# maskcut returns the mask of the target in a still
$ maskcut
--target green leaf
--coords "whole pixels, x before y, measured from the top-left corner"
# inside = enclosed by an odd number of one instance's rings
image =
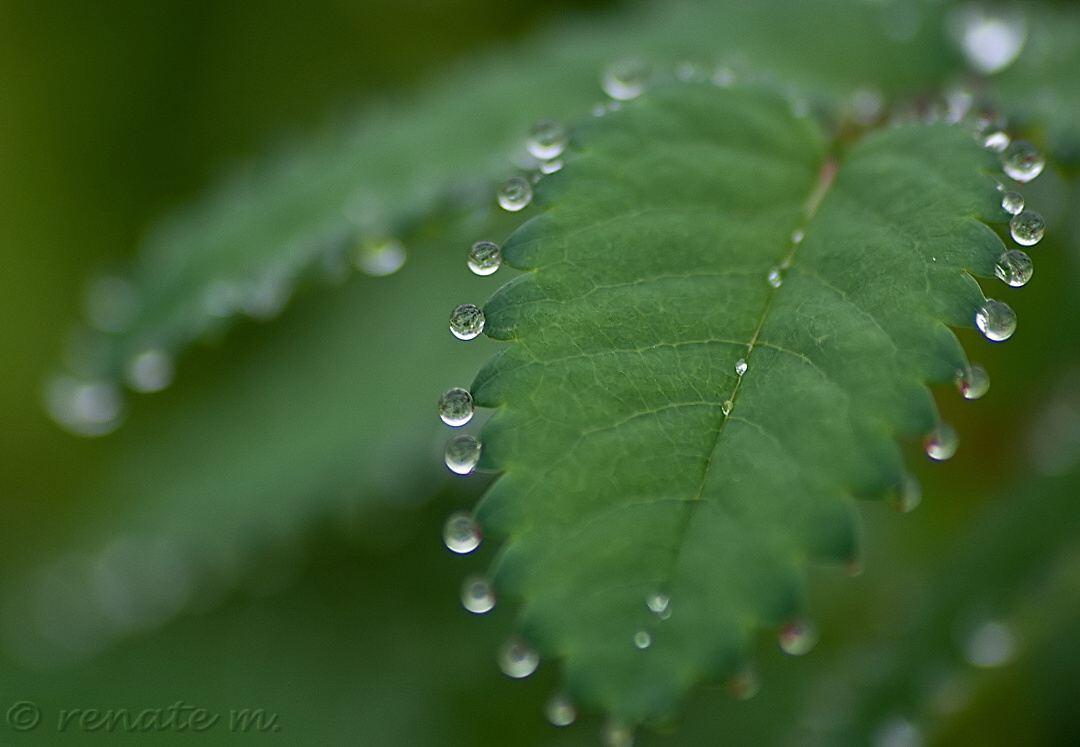
[[[924,434],[938,421],[926,382],[951,382],[968,364],[950,326],[971,326],[984,297],[973,276],[991,276],[1003,243],[984,220],[1004,220],[992,178],[994,162],[962,127],[905,125],[874,132],[854,143],[830,141],[812,119],[793,116],[785,100],[760,90],[689,85],[657,88],[611,116],[576,129],[565,169],[536,188],[544,212],[515,231],[503,248],[508,263],[528,272],[505,286],[486,304],[486,334],[511,343],[484,367],[472,386],[477,404],[497,410],[483,431],[481,469],[503,473],[476,509],[483,528],[507,538],[495,571],[501,589],[522,597],[522,632],[544,654],[564,659],[567,686],[576,697],[630,724],[667,717],[693,682],[726,678],[739,664],[756,629],[781,625],[798,614],[801,576],[809,561],[846,562],[859,552],[853,498],[893,494],[906,479],[897,437]],[[670,595],[669,620],[650,611],[645,599],[656,592]],[[646,651],[634,647],[639,630],[652,637]],[[783,278],[778,288],[766,279],[776,269]]]

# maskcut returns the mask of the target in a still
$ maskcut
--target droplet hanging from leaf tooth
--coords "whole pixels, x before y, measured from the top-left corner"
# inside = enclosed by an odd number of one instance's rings
[[[990,386],[990,382],[988,374],[982,366],[978,364],[971,364],[967,372],[963,373],[958,379],[957,383],[958,389],[964,398],[970,400],[975,400],[980,398],[985,395]]]
[[[499,667],[503,673],[512,678],[521,679],[529,676],[535,672],[540,662],[540,655],[519,638],[510,638],[500,647],[497,657]]]
[[[798,619],[789,622],[783,626],[778,634],[778,642],[782,651],[787,654],[793,656],[805,655],[816,645],[819,636],[816,626],[807,619]]]
[[[634,634],[633,639],[634,646],[639,649],[642,650],[649,648],[652,643],[652,636],[647,630],[639,630]]]
[[[948,460],[954,456],[959,446],[959,436],[954,427],[947,423],[941,422],[928,436],[925,443],[925,449],[927,456],[936,461]]]
[[[466,475],[471,473],[479,461],[482,448],[480,442],[472,436],[466,435],[461,435],[453,438],[448,442],[445,453],[445,463],[452,472],[459,475]]]
[[[522,210],[530,204],[533,196],[532,186],[528,179],[520,176],[515,176],[504,181],[497,193],[497,199],[500,206],[510,212],[517,212]]]
[[[563,693],[555,693],[549,698],[544,707],[544,713],[545,717],[553,726],[564,727],[573,724],[576,719],[577,715],[576,707],[571,699]]]
[[[995,266],[995,274],[998,279],[1012,287],[1022,287],[1031,279],[1033,272],[1032,260],[1025,252],[1018,250],[1010,250],[1002,254]]]
[[[987,299],[976,313],[975,322],[977,327],[988,340],[998,342],[1009,339],[1015,331],[1017,323],[1015,312],[1006,303],[992,299]]]
[[[601,81],[601,86],[605,94],[617,101],[627,101],[639,97],[644,91],[650,74],[649,65],[640,59],[629,59],[621,61],[609,66],[604,72]]]
[[[490,584],[485,578],[478,576],[470,576],[464,581],[461,592],[461,604],[468,611],[475,614],[484,614],[492,610],[496,603],[496,596]]]
[[[462,388],[455,387],[446,391],[439,399],[438,408],[440,419],[446,424],[453,427],[459,427],[465,425],[472,419],[474,412],[474,405],[471,393]]]
[[[468,257],[468,266],[473,273],[479,276],[489,276],[498,270],[502,261],[501,249],[498,244],[490,241],[478,241],[471,246]]]
[[[1045,166],[1045,158],[1036,146],[1032,142],[1017,139],[1011,142],[1001,153],[1001,159],[1003,171],[1018,183],[1026,183],[1040,175]]]
[[[558,121],[551,119],[543,119],[535,123],[530,132],[526,147],[531,154],[542,161],[549,161],[556,158],[562,154],[568,143],[568,136],[565,127]]]
[[[455,512],[448,517],[444,525],[443,534],[444,543],[448,549],[457,554],[467,554],[472,552],[481,544],[481,534],[479,526],[473,519],[471,515],[465,512]]]
[[[1040,214],[1029,210],[1025,210],[1013,216],[1010,222],[1010,232],[1013,239],[1019,244],[1025,246],[1032,246],[1041,241],[1045,233],[1045,223]]]
[[[1002,208],[1011,215],[1015,215],[1023,211],[1025,204],[1024,198],[1016,192],[1009,191],[1004,193],[1002,197]]]
[[[482,333],[485,325],[485,317],[483,311],[473,304],[461,304],[452,311],[449,320],[449,328],[454,336],[462,340],[470,340]]]

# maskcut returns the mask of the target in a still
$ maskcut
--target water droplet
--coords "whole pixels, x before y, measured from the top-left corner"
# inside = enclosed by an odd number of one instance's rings
[[[747,663],[734,672],[725,684],[726,689],[731,696],[738,700],[744,701],[750,699],[760,691],[762,685],[760,672],[754,664]]]
[[[1015,192],[1006,192],[1002,197],[1002,208],[1008,213],[1012,215],[1016,215],[1024,209],[1025,203],[1024,198],[1019,194]]]
[[[604,726],[601,733],[601,740],[603,747],[633,747],[634,741],[634,733],[632,729],[621,722],[616,720],[610,720]]]
[[[567,696],[561,693],[556,693],[549,698],[544,707],[544,714],[547,720],[553,725],[559,727],[563,727],[571,725],[576,719],[577,714],[575,705]]]
[[[959,446],[959,437],[954,427],[947,423],[942,422],[930,432],[925,443],[926,454],[932,459],[939,461],[948,460],[954,456]]]
[[[1010,222],[1010,232],[1014,240],[1020,245],[1029,246],[1037,244],[1043,237],[1045,233],[1045,223],[1041,215],[1029,210],[1025,210],[1013,216]]]
[[[896,717],[883,722],[875,729],[870,739],[872,747],[922,747],[923,741],[921,734],[915,726],[902,718]]]
[[[461,603],[466,610],[475,614],[484,614],[492,610],[496,603],[496,596],[489,582],[481,576],[470,576],[464,580],[461,592]]]
[[[644,600],[649,610],[655,614],[660,615],[668,611],[670,601],[670,597],[668,594],[658,591],[648,594]]]
[[[135,391],[147,393],[160,391],[169,386],[173,379],[174,373],[174,368],[171,356],[163,350],[157,349],[150,349],[139,354],[133,358],[128,368],[128,380],[131,387]]]
[[[973,666],[984,668],[991,668],[1001,666],[1009,662],[1014,656],[1016,649],[1016,642],[1013,634],[1009,627],[1002,622],[991,620],[985,622],[974,630],[964,643],[964,658]]]
[[[1026,41],[1026,20],[1020,13],[991,9],[972,4],[958,7],[949,18],[951,31],[958,40],[968,65],[980,74],[989,75],[999,72],[1013,63],[1022,50]]]
[[[815,626],[809,620],[801,619],[791,621],[782,627],[778,635],[778,642],[783,652],[789,655],[798,656],[808,653],[818,641],[818,632]]]
[[[1015,312],[1006,303],[988,298],[977,312],[975,319],[976,326],[989,341],[999,342],[1009,339],[1015,331],[1017,323]]]
[[[774,267],[769,272],[767,278],[769,285],[775,289],[781,287],[783,280],[781,271],[779,267]]]
[[[983,147],[994,152],[1001,153],[1009,146],[1010,138],[1004,131],[995,131],[986,135],[981,141]]]
[[[406,260],[406,253],[402,244],[395,240],[376,242],[366,242],[359,247],[354,257],[354,265],[362,272],[373,277],[382,277],[390,275],[401,269]]]
[[[748,364],[744,358],[740,358],[735,364],[735,372],[739,377],[743,376],[747,372],[748,368]]]
[[[443,536],[444,543],[449,550],[458,554],[466,554],[475,550],[481,544],[481,532],[479,526],[468,512],[459,511],[452,514],[448,517],[444,525]]]
[[[479,460],[481,452],[481,444],[473,436],[461,435],[453,438],[448,442],[445,453],[445,462],[448,468],[453,472],[460,475],[466,475],[472,472]]]
[[[564,126],[556,120],[550,119],[542,119],[532,127],[526,146],[528,151],[542,161],[552,160],[562,154],[568,142],[568,135]]]
[[[1012,142],[1001,154],[1001,159],[1003,171],[1018,183],[1025,183],[1034,179],[1043,171],[1045,164],[1045,158],[1035,145],[1028,141],[1019,139]]]
[[[627,101],[638,97],[645,89],[650,73],[648,65],[640,59],[631,59],[621,61],[608,67],[602,76],[601,87],[608,96],[617,101]]]
[[[959,88],[951,88],[945,93],[946,109],[945,121],[951,124],[956,124],[962,121],[967,115],[971,107],[974,100],[974,96],[972,92],[968,90]]]
[[[114,382],[103,380],[83,380],[68,376],[58,376],[48,382],[45,394],[45,406],[50,415],[57,423],[76,435],[87,436],[96,436],[110,433],[120,425],[124,412],[124,400],[120,390]]]
[[[485,318],[482,310],[471,304],[461,304],[454,309],[449,319],[450,331],[460,340],[470,340],[475,338],[483,331],[485,324]]]
[[[865,126],[873,123],[878,120],[884,110],[884,99],[880,93],[871,89],[865,89],[856,92],[852,98],[851,106],[853,119],[857,124]]]
[[[1025,252],[1018,250],[1009,250],[1001,255],[995,267],[995,274],[1000,280],[1013,287],[1020,287],[1024,285],[1031,279],[1033,272],[1032,260]]]
[[[792,244],[800,244],[803,240],[805,235],[802,230],[795,230],[792,234],[791,239]]]
[[[682,62],[677,66],[675,75],[678,80],[685,82],[700,81],[704,79],[705,75],[703,70],[697,65],[691,62]]]
[[[735,78],[734,73],[728,66],[719,66],[713,74],[712,79],[713,84],[722,88],[730,88],[734,83]]]
[[[512,678],[519,679],[527,677],[534,673],[540,662],[539,654],[532,649],[523,641],[516,638],[512,638],[504,643],[499,650],[497,658],[498,664],[503,673]]]
[[[438,405],[439,416],[444,423],[453,427],[459,427],[464,425],[472,419],[474,412],[474,403],[471,395],[467,390],[455,387],[448,390],[440,397]]]
[[[652,643],[652,637],[650,633],[644,630],[638,630],[633,637],[633,642],[636,648],[643,650],[649,648]]]
[[[990,386],[990,382],[987,372],[981,365],[973,363],[969,367],[967,372],[962,374],[958,379],[957,384],[959,391],[964,398],[970,400],[975,400],[980,398],[985,395]]]
[[[904,474],[899,484],[896,488],[892,501],[893,506],[902,513],[907,513],[915,509],[921,504],[922,496],[921,487],[918,481],[911,474]]]
[[[559,171],[563,168],[563,161],[560,159],[555,159],[541,162],[539,167],[542,174],[547,175],[555,173]]]
[[[729,399],[724,402],[721,406],[722,411],[725,416],[729,415],[733,408],[733,401]]]
[[[602,103],[599,103],[593,106],[592,113],[593,117],[602,117],[606,115],[608,111],[606,105]]]
[[[532,199],[533,193],[532,186],[527,178],[516,176],[508,179],[501,185],[497,193],[497,199],[500,206],[510,212],[517,212],[528,206]]]
[[[502,259],[501,250],[498,244],[490,241],[477,241],[470,249],[468,257],[468,266],[473,273],[480,276],[489,276],[499,269]]]

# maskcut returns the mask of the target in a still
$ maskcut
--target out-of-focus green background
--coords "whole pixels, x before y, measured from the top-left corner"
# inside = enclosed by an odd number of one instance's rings
[[[88,4],[0,2],[0,414],[0,579],[8,582],[39,562],[93,549],[71,546],[70,516],[87,513],[109,518],[109,505],[89,506],[104,465],[116,455],[116,438],[82,439],[63,432],[42,413],[41,389],[81,304],[84,281],[91,272],[129,260],[142,233],[162,212],[203,192],[230,163],[297,138],[361,104],[397,100],[440,69],[487,47],[508,44],[564,13],[611,11],[611,0],[406,0],[233,3],[114,0]],[[927,717],[946,722],[942,744],[1078,744],[1077,682],[1077,512],[1067,507],[1079,481],[1066,475],[1034,478],[1039,454],[1078,434],[1077,345],[1076,190],[1052,169],[1026,192],[1048,217],[1050,233],[1036,255],[1036,281],[1008,299],[1022,319],[1019,333],[1005,346],[990,346],[972,332],[961,335],[967,349],[992,372],[991,394],[968,404],[946,388],[938,393],[943,413],[963,435],[962,451],[948,465],[929,465],[911,444],[926,501],[917,514],[898,518],[879,506],[866,507],[868,552],[863,575],[852,581],[828,570],[815,575],[814,609],[824,630],[820,652],[793,663],[762,641],[763,693],[744,705],[711,690],[696,696],[671,740],[683,744],[831,743],[805,737],[807,719],[871,718],[876,747],[903,746],[901,723]],[[544,723],[539,706],[557,682],[550,665],[525,683],[509,683],[492,664],[493,642],[513,623],[509,613],[476,619],[461,611],[456,596],[462,575],[490,558],[450,559],[437,540],[442,517],[464,500],[445,489],[426,505],[368,515],[353,535],[334,526],[310,530],[296,556],[279,547],[260,556],[277,559],[263,576],[159,627],[138,628],[124,640],[64,666],[39,667],[0,655],[0,741],[7,744],[226,742],[296,744],[594,744],[596,716],[562,733]],[[952,627],[957,609],[1001,619],[1027,609],[1029,638],[1019,631],[1018,664],[970,676],[970,707],[936,715],[901,692],[899,656],[952,673],[958,665],[944,653],[953,643],[911,633]],[[257,707],[280,714],[280,731],[236,736],[224,733],[56,734],[61,709],[164,708],[180,700],[218,712]],[[265,325],[248,322],[181,357],[177,385],[161,395],[133,398],[133,417],[150,433],[160,413],[181,411],[221,374],[265,346]],[[1018,523],[1040,516],[1057,533],[1009,534],[1004,508],[1022,498],[1036,507],[1043,498],[1060,513],[1019,512]],[[985,534],[1018,554],[1001,568],[982,563],[980,552],[1001,556],[968,537],[985,515]],[[35,702],[44,715],[37,729],[17,733],[7,709],[22,699]],[[863,671],[846,686],[876,692],[877,704],[854,703],[836,671]],[[800,716],[815,692],[832,686],[841,694]],[[1074,455],[1067,448],[1052,470],[1068,473]],[[966,556],[976,565],[948,577]],[[1057,433],[1043,446],[1029,434]]]

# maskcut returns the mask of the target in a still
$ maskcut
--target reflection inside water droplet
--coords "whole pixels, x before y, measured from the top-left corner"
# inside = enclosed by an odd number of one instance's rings
[[[460,388],[450,388],[439,398],[438,409],[441,420],[452,427],[459,427],[465,425],[472,419],[474,412],[474,403],[471,395],[467,390]]]
[[[975,320],[977,327],[988,340],[997,342],[1009,339],[1015,331],[1017,323],[1015,312],[1008,305],[1003,302],[992,299],[987,299],[977,312]]]
[[[523,641],[516,638],[512,638],[504,643],[499,650],[497,658],[498,664],[503,673],[512,678],[519,679],[530,676],[538,667],[540,660],[539,654],[532,649]]]
[[[471,246],[468,258],[468,266],[473,273],[480,276],[489,276],[498,270],[502,262],[501,248],[492,241],[478,241]]]
[[[481,544],[481,534],[479,526],[468,512],[459,511],[452,514],[448,517],[444,525],[443,535],[444,543],[449,550],[458,554],[466,554],[475,550]]]
[[[1025,252],[1018,250],[1010,250],[1002,254],[995,266],[995,276],[1011,287],[1022,287],[1031,279],[1033,272],[1033,267],[1031,259]]]
[[[466,475],[472,472],[479,461],[481,450],[481,444],[474,437],[467,435],[461,435],[453,438],[448,442],[445,453],[445,462],[448,468],[453,472],[460,475]]]
[[[748,364],[744,358],[740,358],[735,364],[735,371],[738,376],[743,376],[747,372],[748,368]]]
[[[489,582],[481,576],[470,576],[464,580],[460,596],[463,607],[468,611],[475,614],[484,614],[492,610],[496,603],[496,596]]]
[[[1037,177],[1043,171],[1045,164],[1045,158],[1034,144],[1028,141],[1019,139],[1014,141],[1005,148],[1001,154],[1002,167],[1004,172],[1018,183],[1025,183]]]
[[[497,199],[500,206],[510,212],[518,212],[528,206],[532,199],[533,193],[532,186],[528,179],[520,176],[516,176],[508,179],[501,185],[497,193]]]
[[[1024,209],[1025,203],[1024,198],[1018,193],[1010,191],[1003,194],[1002,199],[1002,208],[1011,215],[1015,215],[1019,213]]]
[[[1010,232],[1013,239],[1019,244],[1025,246],[1032,246],[1041,241],[1045,233],[1045,223],[1041,215],[1033,211],[1025,210],[1013,216],[1010,222]]]
[[[451,314],[449,321],[449,329],[456,338],[463,340],[470,340],[482,333],[485,325],[485,317],[482,310],[471,304],[463,304],[456,307]]]
[[[925,444],[926,454],[932,459],[939,461],[947,460],[953,457],[958,449],[959,439],[957,432],[950,424],[942,422],[928,435]]]
[[[1004,131],[995,131],[986,135],[982,140],[983,147],[994,152],[1000,153],[1008,147],[1010,140],[1009,136]]]

